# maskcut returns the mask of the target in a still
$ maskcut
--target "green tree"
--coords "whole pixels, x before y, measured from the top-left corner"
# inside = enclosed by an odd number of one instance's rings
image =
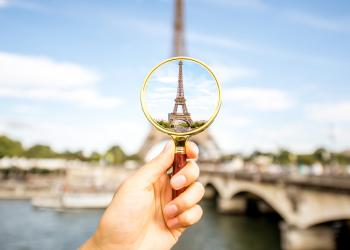
[[[278,153],[274,156],[274,162],[281,165],[288,165],[292,163],[293,157],[293,156],[288,150],[284,149],[279,149]]]
[[[140,156],[137,154],[132,154],[128,156],[127,157],[128,160],[132,160],[135,161],[140,162],[141,160]]]
[[[315,150],[313,154],[314,159],[319,162],[323,164],[331,163],[330,162],[332,157],[331,153],[326,150],[327,149],[321,148],[319,148]]]
[[[158,120],[157,123],[164,128],[170,128],[170,123],[168,121],[162,120]]]
[[[74,151],[76,152],[68,151],[64,151],[63,153],[59,154],[59,157],[69,160],[79,160],[84,161],[89,160],[85,156],[82,151]]]
[[[113,146],[109,149],[108,149],[105,155],[105,160],[110,164],[121,164],[125,162],[127,158],[126,154],[124,152],[120,146]]]
[[[20,156],[22,155],[24,150],[23,149],[22,144],[18,141],[13,140],[9,138],[6,136],[0,136],[0,158],[2,158],[6,156],[12,157],[15,156]]]
[[[197,128],[202,126],[207,122],[205,121],[196,121],[192,123],[191,128]]]
[[[338,163],[338,164],[343,166],[350,165],[350,155],[345,153],[338,153],[333,155],[335,159]]]
[[[310,166],[314,164],[315,162],[315,160],[312,154],[299,154],[301,155],[297,155],[297,164],[300,165],[306,165]]]
[[[89,157],[89,161],[97,162],[101,160],[101,154],[100,154],[97,152],[92,152],[90,156]]]
[[[24,155],[29,158],[53,158],[57,156],[57,152],[56,154],[50,147],[51,146],[43,145],[38,144],[40,145],[35,145],[26,150]]]

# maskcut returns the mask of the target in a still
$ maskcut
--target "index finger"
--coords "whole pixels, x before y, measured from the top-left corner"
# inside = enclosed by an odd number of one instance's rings
[[[186,150],[187,158],[190,159],[195,159],[195,161],[198,157],[199,149],[197,145],[193,142],[191,141],[187,141],[185,147],[186,145]]]

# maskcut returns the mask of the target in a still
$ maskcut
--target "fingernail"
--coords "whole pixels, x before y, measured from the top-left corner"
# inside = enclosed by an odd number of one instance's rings
[[[186,181],[186,177],[183,175],[174,175],[176,176],[172,177],[171,182],[172,187],[177,190],[178,189],[182,188],[185,185]]]
[[[194,151],[197,156],[199,153],[199,149],[197,145],[195,144],[194,143],[195,147],[194,145]]]
[[[169,220],[168,220],[167,224],[169,228],[172,228],[178,225],[179,223],[179,222],[178,218],[174,218]]]
[[[164,207],[164,212],[167,217],[171,217],[175,216],[178,211],[178,207],[174,204],[169,204]]]
[[[191,147],[192,151],[197,155],[199,154],[199,149],[196,143],[195,143],[191,141],[188,141],[190,142],[186,145],[190,147]]]

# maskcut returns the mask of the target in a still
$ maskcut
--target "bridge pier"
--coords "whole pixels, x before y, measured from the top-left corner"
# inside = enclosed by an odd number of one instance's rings
[[[207,199],[211,199],[215,198],[217,193],[215,189],[211,186],[207,186],[205,187],[205,191],[204,198]]]
[[[247,206],[247,202],[246,198],[240,197],[236,197],[228,199],[223,198],[219,197],[217,201],[217,206],[218,212],[222,213],[239,214],[244,214],[246,211]]]
[[[336,246],[335,231],[331,227],[323,226],[317,226],[306,229],[301,229],[291,225],[289,225],[284,222],[280,223],[281,239],[281,246],[283,250],[335,250]]]

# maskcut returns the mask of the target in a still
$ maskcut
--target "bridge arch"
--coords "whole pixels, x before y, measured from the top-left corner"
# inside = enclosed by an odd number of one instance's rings
[[[261,185],[258,183],[243,181],[222,176],[201,175],[200,180],[205,187],[209,182],[216,189],[219,195],[219,199],[227,200],[227,201],[232,199],[240,193],[250,193],[255,196],[261,199],[273,209],[283,220],[289,224],[294,224],[299,223],[296,216],[296,212],[293,208],[290,198],[286,194],[285,190],[282,188],[277,188],[272,185]]]
[[[265,193],[260,191],[260,190],[252,188],[240,188],[242,189],[238,189],[233,193],[232,194],[231,199],[233,199],[241,195],[242,194],[246,194],[251,195],[266,203],[267,205],[271,207],[271,209],[281,217],[284,221],[288,221],[289,219],[288,215],[284,208],[278,205],[278,201],[277,203],[273,198],[268,195],[264,194]]]
[[[211,199],[216,199],[220,196],[218,191],[217,188],[211,183],[209,182],[204,185],[205,189],[205,196],[203,197]]]
[[[224,198],[225,196],[225,188],[226,188],[222,182],[219,178],[210,178],[210,181],[206,176],[204,177],[200,177],[200,181],[203,185],[205,187],[212,187],[217,194],[219,198]]]

